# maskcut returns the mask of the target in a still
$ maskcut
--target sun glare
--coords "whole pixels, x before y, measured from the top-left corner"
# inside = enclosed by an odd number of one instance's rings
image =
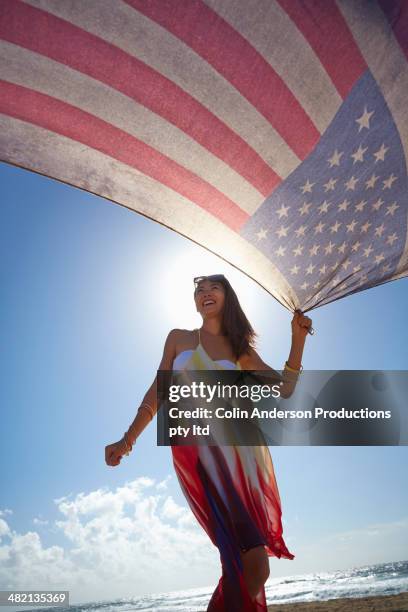
[[[227,277],[237,294],[244,311],[250,316],[256,307],[254,296],[255,283],[236,269],[216,256],[199,247],[189,245],[177,254],[171,256],[171,269],[174,273],[170,273],[161,266],[160,275],[160,284],[165,294],[174,295],[174,299],[169,300],[161,304],[162,317],[167,321],[169,327],[191,329],[201,325],[202,321],[201,317],[196,311],[193,294],[194,290],[193,278],[200,275],[223,274]]]

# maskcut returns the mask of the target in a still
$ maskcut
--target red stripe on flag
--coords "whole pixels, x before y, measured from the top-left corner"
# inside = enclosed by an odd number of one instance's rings
[[[252,47],[249,42],[218,15],[200,0],[179,0],[172,2],[161,0],[124,0],[130,5],[171,32],[188,45],[220,73],[267,119],[300,159],[304,159],[314,148],[320,137],[317,129],[298,101],[280,77],[257,50]]]
[[[104,83],[130,97],[162,117],[184,132],[233,169],[265,196],[269,195],[282,180],[263,159],[238,135],[200,103],[174,83],[141,61],[102,39],[66,21],[41,10],[15,0],[2,0],[2,11],[0,15],[0,38],[31,50],[57,61]]]
[[[333,0],[310,0],[306,3],[298,0],[276,0],[289,16],[312,48],[322,64],[337,90],[342,98],[346,98],[358,79],[367,69],[367,65],[340,11]]]
[[[393,0],[391,3],[390,0],[378,0],[380,6],[393,30],[394,34],[406,57],[408,60],[408,4],[407,0]]]
[[[172,189],[204,209],[232,229],[238,232],[248,218],[248,214],[232,201],[207,182],[151,147],[108,123],[90,114],[64,102],[27,88],[0,80],[0,112],[4,114],[36,125],[84,144],[121,162],[140,171]],[[61,159],[62,167],[65,161]]]

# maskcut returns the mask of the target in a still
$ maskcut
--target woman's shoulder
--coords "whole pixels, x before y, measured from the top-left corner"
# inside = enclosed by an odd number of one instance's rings
[[[171,335],[176,338],[184,337],[194,335],[197,331],[197,329],[190,330],[186,329],[178,328],[172,328],[174,329],[170,330],[169,335]]]
[[[191,330],[187,329],[177,328],[173,328],[168,335],[168,341],[177,345],[183,344],[186,342],[188,343],[195,339],[195,335],[198,331],[195,329]]]
[[[166,342],[174,358],[176,355],[185,350],[191,350],[195,348],[197,344],[197,335],[196,337],[197,330],[191,330],[179,328],[173,328],[169,333]]]
[[[169,331],[164,345],[163,354],[159,369],[164,369],[162,370],[170,369],[174,360],[178,353],[185,349],[189,349],[194,343],[192,340],[194,330],[189,330],[177,328],[174,328]]]

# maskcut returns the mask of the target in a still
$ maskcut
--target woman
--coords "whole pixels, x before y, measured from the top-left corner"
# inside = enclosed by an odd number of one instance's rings
[[[245,612],[267,611],[264,585],[269,575],[268,555],[293,559],[294,555],[288,551],[282,536],[281,505],[271,457],[267,446],[172,446],[173,462],[181,488],[195,516],[219,551],[222,568],[222,575],[206,611]],[[292,343],[288,360],[285,364],[282,377],[262,360],[253,347],[255,334],[239,303],[238,299],[228,280],[222,274],[195,278],[194,298],[196,307],[203,320],[202,328],[194,330],[173,329],[167,337],[159,370],[233,369],[271,371],[282,381],[281,396],[287,398],[292,394],[300,371],[305,339],[313,321],[296,310],[292,322]],[[119,465],[123,455],[129,453],[138,436],[152,419],[157,410],[157,379],[155,379],[145,396],[133,422],[121,440],[105,448],[105,462],[111,466]]]

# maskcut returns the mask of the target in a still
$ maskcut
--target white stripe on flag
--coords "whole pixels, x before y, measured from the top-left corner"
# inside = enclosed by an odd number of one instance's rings
[[[144,142],[193,172],[218,189],[244,210],[250,214],[264,201],[264,196],[239,174],[182,131],[145,107],[118,91],[65,65],[7,42],[0,41],[0,73],[4,80],[32,89],[68,103],[108,122]]]
[[[97,4],[74,0],[56,3],[52,0],[26,0],[26,4],[43,9],[85,30],[114,45],[140,60],[182,88],[227,125],[254,149],[275,172],[279,176],[284,179],[298,166],[301,161],[284,140],[271,125],[229,82],[188,46],[169,32],[128,5],[116,0],[104,0]],[[112,17],[113,13],[115,18],[113,23]]]
[[[308,42],[287,14],[275,0],[247,0],[243,2],[227,3],[223,0],[203,0],[216,12],[247,40],[264,58],[281,78],[301,105],[321,134],[325,131],[343,102],[332,81]],[[252,16],[262,14],[262,19],[254,19]],[[308,87],[306,81],[313,83],[313,87]]]
[[[158,222],[192,240],[241,270],[265,289],[287,308],[292,310],[301,306],[297,296],[280,272],[263,254],[213,216],[189,200],[161,183],[110,157],[73,140],[17,119],[0,114],[0,158],[18,166],[30,169],[111,200]],[[178,225],[174,226],[174,212],[177,208]]]

